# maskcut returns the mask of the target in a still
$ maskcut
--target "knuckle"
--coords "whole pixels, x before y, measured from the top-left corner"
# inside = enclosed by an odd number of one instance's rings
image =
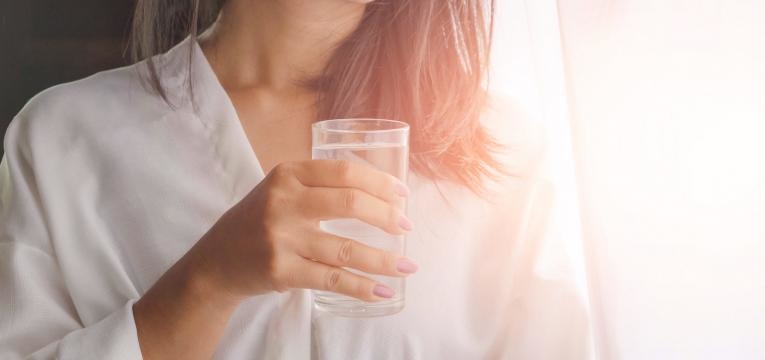
[[[275,178],[278,179],[283,179],[292,175],[292,164],[290,163],[284,162],[286,163],[282,163],[278,164],[272,169],[270,174]]]
[[[375,298],[372,296],[374,284],[371,280],[365,280],[363,281],[359,281],[355,288],[355,296],[361,299],[368,300],[372,300]]]
[[[380,269],[386,272],[396,272],[396,266],[397,256],[391,253],[387,252],[383,252],[380,258]]]
[[[353,252],[354,242],[355,241],[348,239],[342,241],[338,252],[337,257],[338,262],[342,265],[346,265],[350,263],[351,257]]]
[[[342,197],[342,203],[343,209],[349,212],[353,212],[356,206],[357,199],[357,195],[356,190],[352,189],[344,190]]]
[[[388,207],[387,223],[390,229],[394,229],[392,230],[398,231],[399,227],[399,223],[398,225],[400,214],[398,210],[391,206]]]
[[[338,177],[345,180],[349,178],[351,165],[350,161],[346,160],[337,160],[335,163],[335,171]]]
[[[339,288],[340,283],[342,275],[341,271],[338,269],[331,269],[326,272],[324,281],[324,285],[327,290],[334,290]]]

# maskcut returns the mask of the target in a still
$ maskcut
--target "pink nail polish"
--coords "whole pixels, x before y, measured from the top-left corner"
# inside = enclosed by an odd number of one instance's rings
[[[407,186],[399,182],[397,182],[394,186],[394,192],[398,195],[402,197],[406,197],[408,196],[410,192]]]
[[[395,294],[394,290],[386,286],[381,284],[377,284],[373,290],[373,294],[379,297],[386,298],[392,298]]]
[[[405,216],[401,216],[399,219],[398,224],[401,228],[407,231],[411,231],[413,229],[413,225],[412,224]]]
[[[402,258],[396,261],[397,270],[402,273],[410,274],[414,273],[418,270],[418,266],[409,260],[407,259]]]

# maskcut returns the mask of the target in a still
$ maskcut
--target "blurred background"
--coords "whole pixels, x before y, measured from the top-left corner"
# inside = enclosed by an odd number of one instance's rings
[[[5,134],[5,130],[12,119],[32,96],[53,85],[78,79],[102,70],[127,64],[127,57],[123,56],[134,0],[74,0],[66,1],[44,0],[2,0],[0,4],[0,43],[2,47],[0,54],[0,134]]]

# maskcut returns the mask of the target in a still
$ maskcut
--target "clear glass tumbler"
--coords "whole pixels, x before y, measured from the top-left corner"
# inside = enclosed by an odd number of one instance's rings
[[[406,183],[409,153],[409,125],[400,121],[377,119],[337,119],[317,122],[312,127],[312,159],[342,159],[371,166],[388,173]],[[386,285],[395,291],[395,297],[383,301],[370,303],[334,293],[323,291],[314,291],[314,303],[317,309],[338,315],[352,317],[365,317],[391,315],[403,310],[405,295],[405,280],[400,278],[372,275],[349,269]],[[356,219],[337,219],[328,221],[322,221],[320,225],[323,231],[361,242],[367,245],[401,254],[405,253],[405,237],[392,235]],[[402,198],[399,206],[406,212],[406,201]]]

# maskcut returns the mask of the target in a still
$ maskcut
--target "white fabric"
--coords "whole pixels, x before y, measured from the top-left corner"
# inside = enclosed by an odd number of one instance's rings
[[[547,253],[548,258],[538,264],[538,273],[553,275],[563,272],[573,272],[576,276],[578,291],[587,300],[587,286],[582,258],[581,226],[569,110],[569,97],[567,93],[562,41],[557,0],[504,0],[497,3],[495,33],[493,40],[490,80],[491,91],[513,99],[531,114],[544,127],[546,136],[546,156],[539,175],[551,183],[556,190],[556,203],[551,210],[545,246],[552,248]]]
[[[228,98],[196,43],[185,42],[160,58],[163,81],[176,108],[171,108],[141,85],[137,74],[145,68],[134,66],[101,73],[77,82],[52,88],[34,98],[11,123],[5,141],[5,152],[0,171],[0,358],[71,359],[141,359],[131,305],[228,209],[265,177]],[[473,358],[572,359],[588,357],[586,313],[569,277],[538,277],[534,269],[541,254],[548,210],[555,199],[548,183],[535,176],[543,141],[537,127],[514,108],[494,103],[485,118],[496,134],[509,134],[508,167],[519,175],[503,185],[503,190],[486,202],[454,183],[434,183],[410,173],[410,214],[416,229],[408,236],[408,255],[419,263],[420,271],[408,280],[406,307],[399,315],[369,319],[338,318],[313,310],[309,290],[296,290],[253,297],[236,309],[214,358],[219,359],[469,359]],[[188,45],[195,54],[191,69],[195,109],[186,95]]]
[[[765,359],[765,160],[765,121],[765,21],[765,2],[758,0],[573,0],[558,1],[565,59],[577,155],[589,279],[599,358],[607,359]]]

